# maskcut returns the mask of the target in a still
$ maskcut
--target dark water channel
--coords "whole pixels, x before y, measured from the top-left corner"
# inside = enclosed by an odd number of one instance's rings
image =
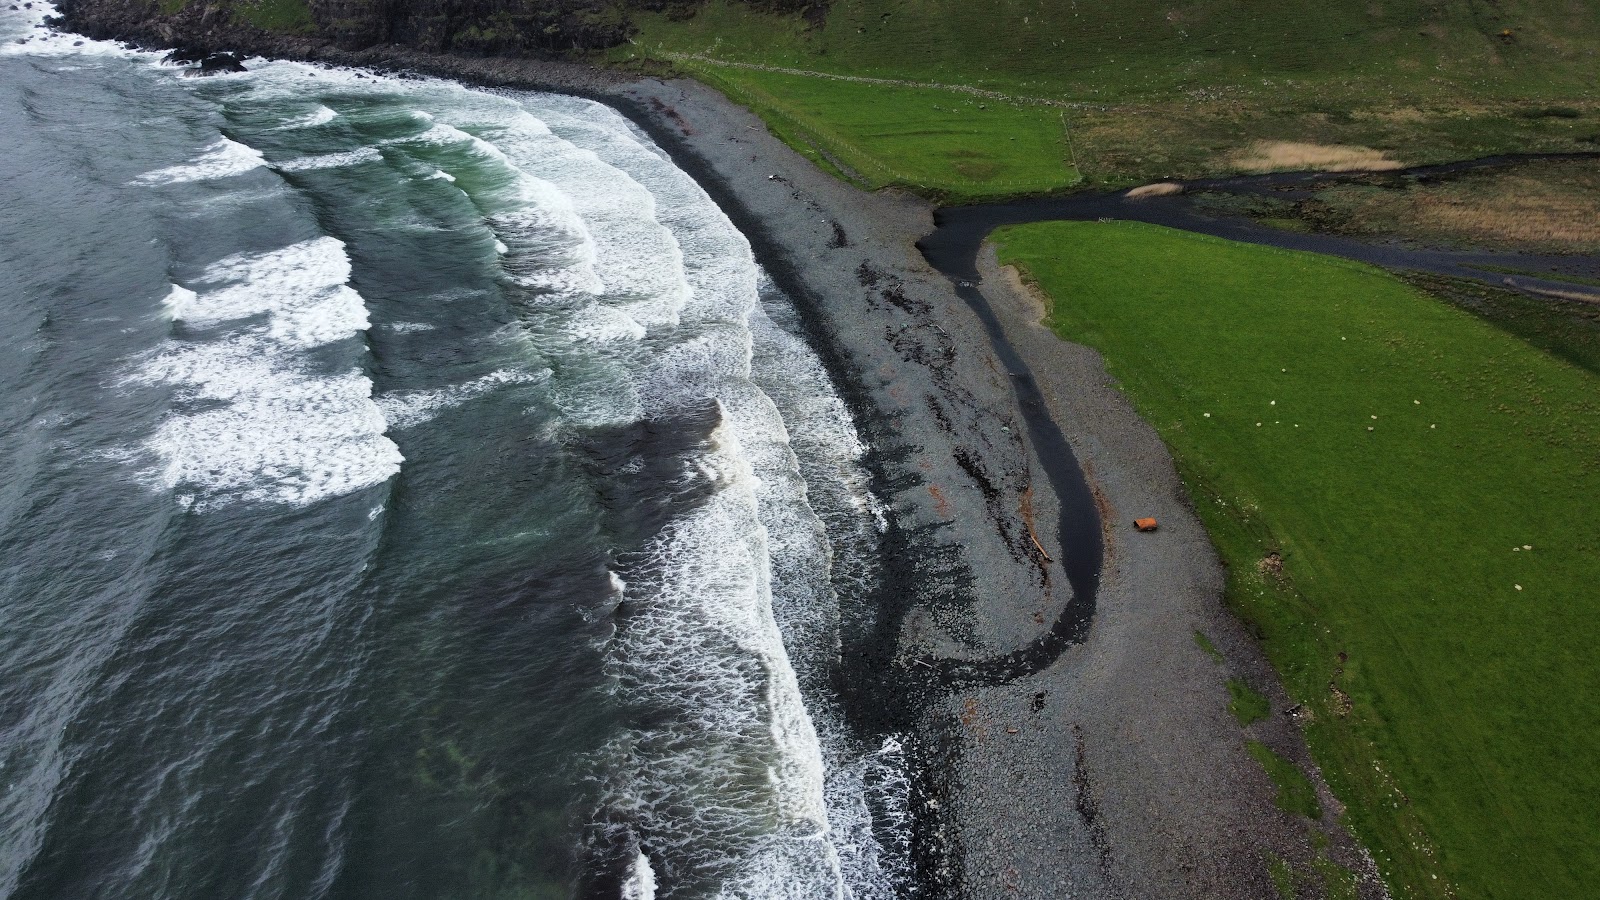
[[[1192,196],[1205,191],[1264,196],[1287,201],[1309,199],[1319,187],[1363,177],[1366,173],[1316,173],[1298,172],[1183,181],[1183,194],[1132,199],[1125,192],[1071,195],[939,209],[935,215],[936,230],[918,244],[929,261],[953,280],[977,282],[976,258],[983,242],[995,228],[1042,221],[1111,219],[1137,221],[1244,242],[1338,256],[1391,269],[1417,271],[1473,280],[1533,293],[1556,291],[1600,299],[1600,289],[1563,278],[1600,276],[1600,260],[1595,257],[1426,247],[1397,240],[1371,241],[1331,234],[1296,232],[1261,224],[1251,218],[1205,209]],[[1423,181],[1446,178],[1471,171],[1507,167],[1534,160],[1599,159],[1600,153],[1510,155],[1400,170],[1385,175]],[[1546,273],[1542,277],[1502,274],[1491,267]]]
[[[1337,235],[1288,231],[1202,207],[1192,195],[1203,192],[1257,195],[1292,201],[1310,198],[1319,187],[1360,177],[1361,173],[1316,173],[1298,172],[1184,181],[1181,194],[1131,199],[1126,192],[1069,195],[937,209],[934,231],[917,243],[926,260],[952,281],[958,294],[983,322],[997,357],[1010,377],[1030,440],[1060,504],[1060,559],[1073,595],[1048,631],[1018,651],[980,661],[939,661],[940,674],[955,682],[1000,684],[1044,670],[1067,648],[1084,639],[1092,622],[1104,558],[1101,518],[1085,475],[1025,360],[1015,350],[982,290],[977,258],[990,234],[999,227],[1047,221],[1130,220],[1261,245],[1334,255],[1383,267],[1473,280],[1536,295],[1552,293],[1600,300],[1600,288],[1564,279],[1600,276],[1600,258],[1424,247],[1395,240],[1367,241]],[[1600,153],[1506,155],[1384,173],[1421,182],[1536,160],[1600,159]],[[1503,274],[1494,268],[1544,273],[1540,276]]]

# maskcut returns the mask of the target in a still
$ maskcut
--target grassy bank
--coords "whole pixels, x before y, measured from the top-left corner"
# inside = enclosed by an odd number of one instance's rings
[[[1225,214],[1244,214],[1277,226],[1370,238],[1398,234],[1431,245],[1532,252],[1591,254],[1600,252],[1600,158],[1540,160],[1424,178],[1397,174],[1375,173],[1315,186],[1308,198],[1291,200],[1256,194],[1242,195],[1211,191],[1194,195],[1195,201]]]
[[[1046,106],[1006,102],[945,89],[810,77],[733,67],[686,59],[679,65],[760,115],[774,133],[824,168],[869,190],[893,186],[956,202],[1057,191],[1079,182],[1061,110]]]
[[[1071,127],[1078,171],[1095,184],[1113,185],[1267,166],[1294,168],[1305,155],[1262,148],[1283,141],[1368,149],[1395,162],[1413,164],[1509,152],[1600,148],[1600,71],[1593,48],[1600,45],[1600,19],[1565,0],[1322,2],[1300,0],[1268,6],[1213,0],[1177,4],[1140,0],[1111,4],[1043,4],[1018,0],[835,0],[820,25],[728,0],[711,0],[690,18],[639,14],[637,38],[610,58],[667,61],[734,93],[765,94],[751,104],[796,145],[840,156],[850,153],[933,177],[931,192],[984,196],[1007,193],[1005,186],[942,165],[948,128],[935,108],[950,102],[906,97],[882,135],[862,131],[838,77],[863,77],[914,83],[935,91],[980,90],[1012,98],[1020,109],[1060,103],[1014,117],[1018,132],[998,128],[983,154],[999,163],[994,180],[1061,158],[1056,150],[1023,143],[1040,118]],[[784,119],[805,120],[805,136]]]
[[[1064,337],[1098,347],[1136,405],[1174,451],[1201,515],[1230,568],[1229,600],[1259,632],[1288,689],[1314,713],[1307,741],[1398,897],[1571,897],[1600,895],[1600,807],[1600,668],[1591,651],[1600,633],[1600,609],[1590,601],[1600,577],[1600,526],[1591,509],[1600,492],[1600,378],[1368,266],[1124,223],[1049,223],[999,232],[1003,260],[1018,265],[1053,297],[1049,323]]]

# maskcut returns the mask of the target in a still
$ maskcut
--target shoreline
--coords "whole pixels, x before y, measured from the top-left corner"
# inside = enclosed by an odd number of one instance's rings
[[[1049,416],[1079,461],[1106,522],[1107,552],[1097,612],[1084,638],[1041,669],[981,687],[954,686],[918,660],[985,660],[1023,649],[1073,604],[1062,563],[1059,499],[1038,474],[1044,470],[1010,380],[983,323],[948,278],[931,268],[915,245],[935,224],[929,203],[901,195],[866,194],[827,175],[769,134],[757,117],[700,83],[635,80],[568,63],[443,57],[396,49],[357,54],[303,40],[303,55],[229,39],[249,52],[335,65],[419,72],[484,86],[562,92],[608,103],[636,123],[708,192],[754,247],[758,261],[801,309],[809,337],[869,443],[874,489],[893,509],[872,631],[846,645],[839,692],[853,726],[866,733],[908,732],[915,735],[918,869],[927,896],[1274,897],[1264,853],[1303,863],[1313,854],[1306,826],[1272,806],[1272,784],[1244,750],[1243,733],[1226,713],[1226,669],[1209,660],[1192,635],[1201,629],[1282,709],[1286,704],[1271,667],[1221,602],[1221,569],[1160,441],[1116,390],[1093,351],[1061,341],[1040,326],[1026,293],[1010,289],[990,260],[978,285],[1006,338],[1032,366]],[[1299,734],[1284,716],[1257,725],[1267,743],[1299,762],[1307,760]],[[1136,514],[1161,518],[1157,535],[1131,535],[1124,524]]]
[[[1223,572],[1163,444],[1117,389],[1094,351],[1062,341],[1040,324],[1036,299],[1010,288],[986,248],[975,288],[995,313],[1000,334],[1033,369],[1042,399],[1082,467],[1104,521],[1106,556],[1099,601],[1087,633],[1042,668],[979,685],[951,678],[918,660],[985,661],[1023,651],[1074,605],[1061,563],[1060,501],[1050,489],[1014,389],[983,322],[954,282],[928,264],[916,244],[933,230],[934,207],[918,198],[862,192],[822,172],[770,134],[755,116],[698,82],[642,81],[611,101],[642,126],[711,194],[752,242],[759,260],[805,312],[811,337],[872,445],[875,488],[892,508],[905,559],[890,549],[877,639],[846,650],[845,707],[864,731],[911,725],[918,746],[919,868],[930,896],[1273,897],[1266,855],[1309,865],[1314,829],[1328,839],[1330,855],[1362,876],[1362,897],[1387,896],[1373,864],[1332,817],[1310,825],[1274,807],[1275,788],[1244,748],[1245,733],[1226,711],[1226,679],[1236,675],[1263,689],[1279,711],[1290,705],[1265,655],[1222,603]],[[1288,717],[1277,714],[1248,732],[1315,774],[1299,732]],[[927,703],[911,722],[884,711],[907,692]],[[1135,536],[1127,526],[1135,514],[1159,517],[1161,533]],[[1221,647],[1231,663],[1218,666],[1195,642],[1199,630]],[[1051,560],[1043,563],[1026,544],[1034,534]],[[1339,805],[1317,777],[1325,807]]]

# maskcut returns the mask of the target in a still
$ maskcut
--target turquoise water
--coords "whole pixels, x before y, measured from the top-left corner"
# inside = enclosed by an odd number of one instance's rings
[[[10,344],[0,365],[0,897],[880,897],[906,891],[905,784],[894,739],[852,735],[830,696],[842,611],[864,601],[880,522],[849,416],[744,239],[691,179],[613,109],[568,97],[480,92],[444,82],[254,61],[248,74],[190,80],[154,55],[37,31],[38,8],[0,18],[0,330]]]

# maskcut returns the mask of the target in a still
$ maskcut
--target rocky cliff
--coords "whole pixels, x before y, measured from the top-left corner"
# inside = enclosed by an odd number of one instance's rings
[[[239,48],[276,55],[315,56],[314,47],[327,46],[350,52],[379,47],[403,48],[433,54],[483,57],[552,58],[582,54],[622,44],[634,33],[633,15],[645,11],[692,17],[704,0],[59,0],[65,26],[94,37],[203,50]],[[816,23],[825,13],[827,0],[740,0],[758,8],[797,13]]]

